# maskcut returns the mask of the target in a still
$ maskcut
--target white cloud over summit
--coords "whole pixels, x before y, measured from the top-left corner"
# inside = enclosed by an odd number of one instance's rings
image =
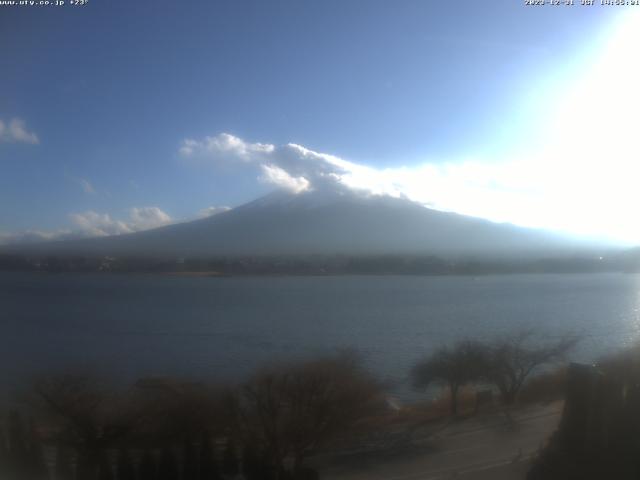
[[[498,207],[505,192],[512,194],[521,190],[535,192],[534,185],[522,179],[521,172],[529,167],[527,162],[492,164],[472,160],[453,163],[426,163],[409,167],[387,168],[381,169],[345,160],[333,155],[317,152],[296,144],[288,144],[281,146],[259,143],[250,143],[227,133],[199,140],[187,139],[180,150],[184,156],[202,158],[216,164],[238,162],[255,165],[258,173],[257,179],[294,193],[310,190],[349,190],[371,195],[387,195],[397,197],[405,197],[423,204],[438,208],[483,216],[486,207],[493,206],[494,219],[507,219],[508,215],[503,215]],[[474,202],[467,205],[471,196]],[[529,171],[527,178],[532,178]]]
[[[298,193],[311,189],[318,189],[329,186],[333,188],[340,183],[341,175],[345,175],[359,166],[334,156],[316,152],[295,144],[281,146],[259,143],[250,143],[228,133],[222,133],[218,135],[206,137],[201,140],[185,139],[179,151],[184,157],[197,158],[217,164],[233,162],[254,165],[259,171],[258,180],[294,193]]]
[[[301,176],[295,177],[289,174],[287,171],[276,165],[270,164],[261,164],[262,175],[258,179],[265,183],[274,185],[278,187],[296,194],[310,189],[310,182],[305,177]]]
[[[276,145],[248,142],[226,133],[200,140],[185,140],[181,149],[182,155],[207,160],[215,164],[239,162],[255,166],[257,179],[293,193],[315,190],[347,190],[367,195],[386,195],[406,198],[434,208],[519,225],[631,242],[640,241],[640,227],[635,220],[635,207],[640,200],[635,184],[636,170],[629,156],[640,152],[636,145],[614,158],[594,158],[589,146],[580,145],[572,153],[561,145],[554,145],[532,154],[491,161],[479,159],[423,163],[415,165],[389,168],[377,168],[345,160],[333,155],[317,152],[296,144]],[[636,198],[638,202],[628,203],[629,198]],[[601,148],[597,148],[601,156],[605,153]],[[617,168],[605,168],[606,164]]]

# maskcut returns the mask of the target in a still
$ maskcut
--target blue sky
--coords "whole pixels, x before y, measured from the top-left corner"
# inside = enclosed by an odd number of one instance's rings
[[[66,232],[81,229],[97,234],[118,233],[196,217],[207,207],[236,206],[279,187],[298,192],[313,187],[314,180],[293,158],[304,157],[338,169],[342,183],[352,188],[409,196],[429,205],[498,220],[548,228],[564,225],[563,215],[572,215],[571,206],[563,206],[562,215],[547,223],[544,208],[534,216],[496,210],[495,192],[473,192],[476,177],[501,191],[537,189],[539,185],[523,185],[494,166],[526,157],[528,168],[549,164],[546,146],[550,125],[563,115],[556,108],[583,78],[595,79],[592,63],[611,54],[600,54],[633,7],[525,6],[523,1],[275,1],[147,1],[91,0],[83,7],[0,7],[0,193],[0,233],[8,238],[18,232]],[[576,224],[575,233],[633,238],[639,231],[611,232],[607,224],[588,232]],[[475,194],[492,196],[484,202],[473,202]],[[412,184],[407,177],[425,179]]]

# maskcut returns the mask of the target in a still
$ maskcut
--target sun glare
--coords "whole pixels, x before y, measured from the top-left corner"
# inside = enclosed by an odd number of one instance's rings
[[[640,111],[640,66],[637,60],[637,51],[640,46],[640,13],[632,13],[617,18],[604,42],[593,48],[588,61],[566,76],[566,81],[546,89],[547,104],[542,117],[532,124],[532,135],[538,135],[531,143],[492,161],[480,158],[440,163],[429,162],[409,168],[390,168],[382,170],[352,165],[340,177],[342,182],[353,188],[407,197],[439,209],[530,227],[550,229],[625,244],[640,244],[640,221],[635,210],[640,203],[640,191],[638,187],[640,152],[639,119]]]
[[[640,191],[638,187],[640,151],[638,124],[640,108],[640,66],[637,61],[640,42],[640,14],[633,13],[621,19],[609,41],[595,55],[596,60],[587,71],[575,77],[570,88],[557,107],[551,122],[550,141],[542,153],[541,164],[551,174],[544,193],[551,197],[544,200],[558,207],[557,216],[573,231],[603,235],[631,243],[640,241],[640,222],[637,215],[637,206],[640,202]]]

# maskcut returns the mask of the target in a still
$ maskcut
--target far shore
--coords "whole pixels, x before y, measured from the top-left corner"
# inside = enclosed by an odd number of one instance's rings
[[[167,272],[158,272],[158,274],[163,275],[169,276],[190,277],[227,277],[231,275],[218,271],[175,271],[173,272],[169,271]]]

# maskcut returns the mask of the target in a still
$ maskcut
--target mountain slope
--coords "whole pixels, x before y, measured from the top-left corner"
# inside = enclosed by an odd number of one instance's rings
[[[275,193],[229,211],[204,219],[126,235],[60,242],[53,242],[21,247],[20,251],[45,252],[55,254],[184,256],[310,254],[336,254],[423,253],[443,255],[460,254],[497,254],[546,253],[575,247],[575,244],[558,235],[430,209],[406,200],[387,197],[362,197],[350,194],[328,196],[313,192],[296,195]]]

